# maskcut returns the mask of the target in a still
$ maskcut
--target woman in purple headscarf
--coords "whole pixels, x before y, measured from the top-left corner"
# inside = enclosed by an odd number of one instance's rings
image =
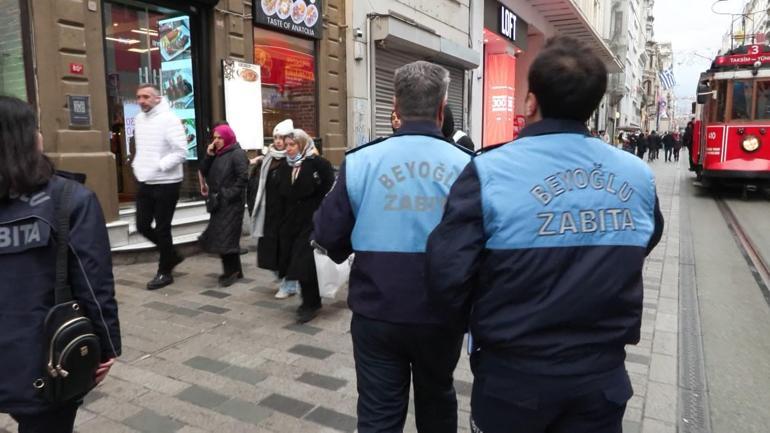
[[[211,215],[208,226],[199,239],[200,245],[205,252],[221,255],[223,269],[223,274],[219,276],[219,285],[223,287],[230,286],[243,276],[240,258],[240,242],[243,220],[245,200],[244,192],[248,182],[248,159],[246,153],[237,142],[234,132],[228,125],[221,125],[214,128],[212,143],[207,147],[207,156],[202,162],[200,170],[204,177],[208,186],[207,209]]]

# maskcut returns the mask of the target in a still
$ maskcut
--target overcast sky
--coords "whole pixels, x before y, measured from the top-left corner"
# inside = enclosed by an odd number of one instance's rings
[[[711,9],[716,0],[657,0],[654,7],[655,27],[655,40],[659,42],[671,42],[674,53],[674,70],[677,86],[675,90],[677,97],[694,97],[699,74],[710,66],[711,61],[697,55],[714,58],[721,47],[722,37],[730,29],[731,17],[714,14]],[[739,13],[746,0],[727,0],[718,2],[714,7],[717,12],[726,13]],[[681,101],[678,105],[680,110],[690,106],[691,101]]]

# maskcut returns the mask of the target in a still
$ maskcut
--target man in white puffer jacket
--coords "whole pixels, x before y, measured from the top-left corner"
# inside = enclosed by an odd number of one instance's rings
[[[136,201],[136,225],[139,232],[158,247],[160,255],[159,265],[157,274],[147,285],[147,290],[155,290],[173,283],[172,269],[185,259],[174,249],[171,231],[171,225],[176,206],[183,177],[183,164],[186,160],[187,144],[185,129],[181,122],[171,110],[165,99],[161,97],[158,87],[151,84],[141,84],[137,90],[137,101],[143,111],[135,118],[135,132],[136,154],[132,164],[135,177],[139,183]]]

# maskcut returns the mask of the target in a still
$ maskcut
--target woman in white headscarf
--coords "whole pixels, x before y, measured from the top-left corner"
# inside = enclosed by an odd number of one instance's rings
[[[280,227],[285,215],[285,209],[284,200],[278,191],[279,181],[279,168],[286,166],[286,155],[284,138],[292,134],[294,127],[291,118],[278,123],[273,131],[273,143],[269,146],[265,155],[257,157],[251,160],[250,173],[249,208],[251,216],[251,236],[258,240],[257,251],[257,267],[278,273],[279,254],[278,235]],[[282,278],[279,289],[274,296],[278,299],[284,299],[294,295],[298,292],[299,285],[298,281]]]
[[[279,274],[287,278],[299,280],[303,302],[297,310],[297,321],[303,323],[312,320],[321,308],[321,302],[314,258],[310,240],[313,227],[313,215],[334,183],[334,171],[330,163],[319,155],[310,136],[302,129],[295,129],[292,135],[286,138],[286,166],[279,168],[280,184],[279,191],[284,200],[286,212],[279,236]]]

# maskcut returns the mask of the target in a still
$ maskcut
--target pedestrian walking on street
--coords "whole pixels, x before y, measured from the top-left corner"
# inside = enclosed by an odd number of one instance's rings
[[[68,240],[69,257],[64,265],[72,296],[91,323],[100,346],[99,365],[93,380],[97,384],[104,380],[121,351],[121,343],[108,234],[100,205],[94,193],[77,182],[55,174],[53,164],[43,153],[43,143],[33,109],[27,103],[12,97],[0,97],[0,273],[0,325],[2,332],[0,339],[0,412],[9,414],[19,425],[19,433],[72,433],[77,409],[83,400],[77,399],[60,403],[52,403],[44,397],[45,391],[41,377],[48,354],[48,340],[44,332],[47,315],[54,305],[57,282],[57,252],[60,236]],[[57,232],[67,226],[57,224],[64,209],[69,209],[69,230],[67,236]],[[65,186],[70,192],[68,201],[64,196]]]
[[[472,152],[475,150],[475,145],[469,136],[461,130],[455,130],[454,118],[450,107],[447,104],[444,109],[444,117],[442,127],[442,133],[445,138],[462,147]]]
[[[661,147],[662,143],[661,137],[655,132],[657,131],[652,131],[647,138],[648,156],[648,162],[651,162],[657,160],[659,156],[659,151]]]
[[[687,150],[687,157],[689,165],[689,169],[693,170],[694,166],[694,162],[692,158],[692,151],[694,136],[694,119],[691,119],[687,124],[683,136],[682,141],[684,146]]]
[[[674,135],[673,153],[674,161],[678,162],[679,160],[679,156],[682,145],[682,140],[678,133]]]
[[[427,291],[425,275],[425,248],[428,235],[440,220],[447,194],[462,169],[471,160],[471,152],[461,147],[447,142],[441,132],[450,78],[446,68],[419,60],[401,67],[395,71],[395,110],[403,123],[395,135],[377,140],[348,152],[334,187],[314,217],[314,239],[336,263],[341,263],[356,251],[350,278],[348,303],[353,312],[351,326],[358,392],[358,433],[399,432],[403,430],[409,403],[410,380],[415,390],[415,415],[418,432],[457,433],[457,404],[452,375],[459,358],[465,325],[455,317],[435,307]]]
[[[208,225],[199,238],[200,247],[207,253],[220,255],[223,271],[218,280],[220,287],[228,287],[243,277],[242,266],[240,259],[240,241],[242,230],[246,187],[248,179],[248,157],[238,143],[234,131],[227,125],[220,125],[213,129],[213,141],[207,148],[206,156],[201,164],[201,172],[205,178],[208,186],[208,195],[206,199],[207,210],[210,214]]]
[[[254,186],[248,195],[250,202],[249,207],[251,215],[251,237],[257,239],[257,267],[272,271],[278,276],[279,262],[279,241],[278,237],[281,224],[285,217],[285,204],[279,190],[281,168],[287,165],[285,139],[294,131],[293,120],[287,119],[277,124],[273,131],[273,143],[269,146],[266,154],[250,160],[250,184]],[[274,296],[278,299],[285,299],[298,293],[299,281],[280,278],[280,287]]]
[[[662,139],[664,150],[664,158],[665,162],[670,162],[672,159],[674,150],[675,140],[673,133],[669,131],[664,135]]]
[[[279,276],[291,280],[299,280],[302,301],[296,313],[297,322],[304,323],[316,317],[321,307],[318,281],[313,251],[310,241],[313,228],[313,215],[334,183],[334,170],[330,163],[318,154],[312,139],[306,132],[300,129],[294,129],[291,135],[285,137],[287,165],[279,168],[280,183],[279,190],[286,207],[286,214],[279,231]]]
[[[136,96],[142,112],[135,117],[135,132],[136,154],[132,164],[135,177],[139,183],[136,198],[136,224],[138,232],[157,246],[160,254],[159,264],[156,276],[146,285],[149,290],[159,289],[173,283],[172,270],[185,259],[174,249],[171,231],[171,226],[183,177],[183,165],[186,160],[187,150],[187,141],[184,127],[181,122],[171,110],[165,98],[161,97],[159,89],[154,84],[143,84],[138,87]]]
[[[443,219],[430,236],[427,249],[428,296],[437,300],[439,310],[460,324],[469,320],[473,344],[471,359],[474,381],[471,402],[471,430],[486,433],[534,433],[557,432],[584,433],[620,433],[626,403],[633,393],[625,366],[625,345],[639,342],[643,304],[642,269],[645,258],[660,240],[663,224],[651,169],[637,158],[591,137],[584,124],[597,107],[606,91],[607,69],[591,48],[572,38],[558,37],[549,40],[532,65],[528,74],[529,90],[524,105],[529,124],[515,142],[493,148],[474,158],[453,186]]]

